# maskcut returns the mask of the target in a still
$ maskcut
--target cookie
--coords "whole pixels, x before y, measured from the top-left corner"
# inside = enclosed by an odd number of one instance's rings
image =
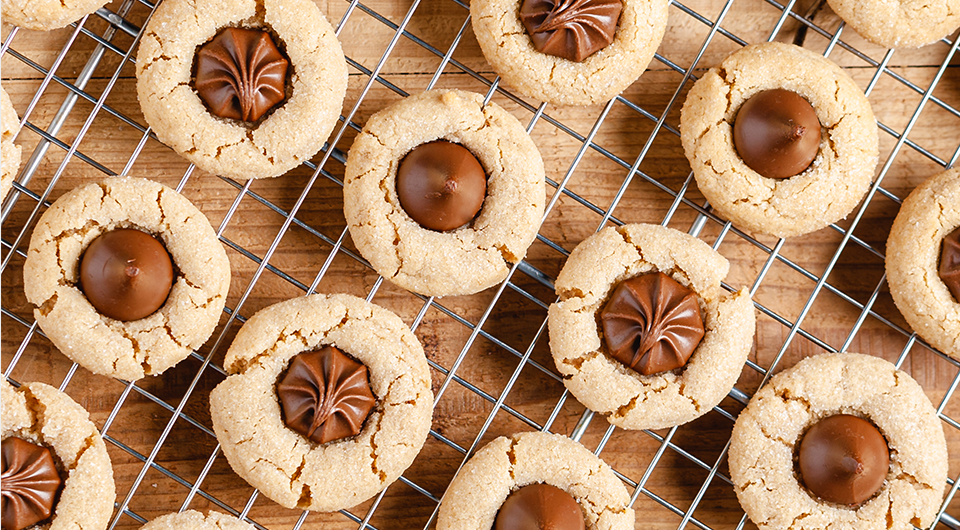
[[[493,440],[478,451],[462,468],[447,489],[439,508],[436,530],[471,530],[492,528],[501,506],[511,493],[531,484],[549,484],[570,494],[580,506],[586,530],[630,530],[634,528],[635,514],[630,505],[630,497],[626,489],[607,464],[579,443],[561,435],[538,432],[527,432]],[[564,528],[558,525],[545,528]]]
[[[690,90],[681,112],[681,140],[701,192],[718,213],[749,232],[784,237],[797,236],[818,230],[845,217],[860,201],[868,190],[878,158],[878,129],[869,102],[853,80],[831,61],[806,49],[782,43],[771,42],[744,47],[707,72]],[[735,143],[735,123],[742,107],[755,96],[777,88],[794,93],[811,105],[821,126],[819,143],[815,131],[805,130],[819,147],[812,162],[798,174],[785,178],[771,178],[760,173],[747,163]],[[772,118],[782,107],[774,104],[768,111]],[[767,146],[772,153],[778,146]]]
[[[279,176],[309,159],[320,150],[338,120],[346,89],[347,73],[343,52],[332,27],[311,0],[215,0],[199,6],[191,0],[164,1],[156,10],[142,37],[136,63],[137,90],[144,116],[160,140],[205,172],[241,180]],[[256,72],[249,80],[237,72]]]
[[[197,511],[189,510],[184,512],[167,514],[156,518],[141,527],[141,530],[253,530],[254,526],[237,518],[217,512],[212,511],[205,515]]]
[[[4,472],[3,482],[4,498],[3,528],[8,528],[8,518],[29,524],[23,528],[104,530],[109,522],[116,494],[111,462],[104,443],[96,427],[90,420],[87,412],[67,395],[52,387],[41,383],[27,383],[16,389],[4,380],[1,384],[3,406],[2,425]],[[55,501],[50,515],[32,524],[26,518],[45,487],[53,485],[46,481],[40,482],[41,475],[52,481],[63,480],[61,485],[54,487],[58,494],[50,494],[50,502]],[[17,438],[23,442],[29,442],[28,449],[37,450],[38,446],[49,450],[53,458],[44,465],[28,468],[31,475],[18,480],[15,474],[21,463],[43,462],[32,454],[8,447]],[[45,468],[48,472],[44,474],[39,470]]]
[[[6,91],[0,88],[0,122],[2,122],[2,136],[0,136],[0,157],[2,157],[2,173],[0,173],[0,202],[4,199],[11,188],[13,182],[17,175],[21,157],[21,147],[12,142],[20,130],[19,119]]]
[[[528,13],[539,23],[566,34],[572,39],[587,40],[597,25],[597,11],[605,6],[590,7],[584,6],[534,0],[476,0],[470,4],[473,29],[485,57],[505,83],[527,96],[560,105],[589,105],[608,102],[639,78],[656,52],[664,34],[668,13],[668,3],[661,0],[624,0],[611,42],[585,58],[581,62],[539,51],[521,19]],[[603,0],[590,0],[595,4],[604,4]]]
[[[347,508],[367,500],[396,480],[415,458],[429,433],[433,400],[430,375],[422,347],[408,327],[395,314],[351,295],[317,295],[280,302],[258,312],[243,325],[225,356],[225,369],[230,375],[211,392],[210,403],[213,427],[224,453],[236,473],[281,506],[327,512]],[[290,427],[289,402],[280,403],[281,386],[294,371],[292,360],[327,345],[343,351],[368,369],[368,384],[377,401],[367,418],[361,418],[359,434],[320,444]],[[334,403],[353,403],[356,396],[349,396],[338,387]],[[325,410],[313,395],[310,407],[315,411]],[[340,380],[336,377],[325,377],[325,381]],[[310,388],[325,387],[315,383]]]
[[[885,360],[861,354],[839,353],[816,355],[775,376],[756,393],[735,423],[730,444],[729,467],[737,496],[746,513],[759,528],[848,529],[909,529],[929,526],[937,514],[947,477],[947,454],[944,434],[935,410],[919,385],[909,376]],[[865,420],[879,430],[889,448],[889,465],[881,470],[882,484],[877,492],[866,501],[854,506],[825,501],[811,493],[795,465],[801,441],[805,444],[813,426],[840,414],[851,415]]]
[[[382,276],[405,289],[428,296],[458,295],[475,293],[501,282],[508,274],[511,262],[521,261],[537,233],[545,204],[544,167],[539,151],[520,123],[514,117],[492,102],[484,104],[482,95],[461,91],[432,90],[405,99],[372,115],[348,153],[344,185],[344,212],[354,242],[360,252]],[[486,194],[478,214],[469,222],[453,230],[439,231],[423,227],[405,210],[398,195],[398,168],[411,151],[437,139],[464,147],[468,158],[474,157],[486,175]]]
[[[222,313],[230,281],[230,263],[207,218],[184,197],[169,187],[140,178],[109,178],[103,181],[79,187],[61,196],[41,217],[33,232],[24,266],[24,288],[27,299],[35,307],[34,316],[48,338],[69,358],[94,373],[130,380],[161,373],[189,355],[210,337]],[[141,318],[126,319],[123,314],[108,316],[103,312],[142,310],[146,296],[136,298],[131,309],[118,300],[95,306],[99,298],[89,298],[112,285],[119,289],[123,279],[112,283],[107,279],[83,275],[82,266],[91,245],[127,229],[149,238],[172,263],[168,296],[162,293],[156,299],[160,308]],[[147,273],[141,261],[139,270],[123,269],[122,274]],[[81,290],[82,282],[92,277],[91,283]],[[161,282],[144,282],[149,288]]]
[[[913,191],[904,201],[891,229],[887,243],[885,266],[891,295],[896,305],[910,326],[932,346],[953,357],[960,359],[960,294],[951,291],[940,272],[943,268],[943,247],[949,240],[956,241],[960,235],[956,233],[960,226],[960,168],[954,168],[930,177]],[[952,274],[957,277],[956,258]],[[959,282],[955,277],[952,282],[956,286]]]
[[[107,4],[109,0],[1,0],[3,22],[28,29],[46,31],[64,27],[97,10]]]
[[[848,24],[858,33],[869,41],[887,48],[917,48],[934,42],[949,35],[960,26],[960,0],[901,0],[894,2],[883,0],[827,0],[830,7]]]
[[[755,327],[754,309],[747,289],[725,294],[720,285],[729,268],[727,260],[703,242],[687,234],[655,225],[634,224],[606,228],[586,239],[573,250],[554,284],[560,300],[550,306],[548,316],[551,353],[567,389],[586,407],[605,416],[610,423],[626,429],[659,429],[686,423],[707,413],[725,397],[738,378],[752,345]],[[616,289],[626,280],[661,272],[693,295],[693,311],[702,322],[702,338],[698,342],[684,335],[689,325],[679,320],[665,320],[679,315],[677,311],[655,309],[638,320],[658,323],[649,331],[627,339],[628,344],[657,337],[657,346],[684,340],[694,348],[686,361],[678,365],[656,366],[648,376],[640,372],[643,359],[633,369],[612,356],[610,347],[613,330],[601,328],[601,314],[605,312]],[[649,348],[650,355],[658,353],[653,346]]]

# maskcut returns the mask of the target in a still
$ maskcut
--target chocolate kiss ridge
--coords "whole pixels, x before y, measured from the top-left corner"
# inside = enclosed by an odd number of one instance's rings
[[[621,0],[524,0],[520,10],[520,18],[536,49],[542,53],[580,62],[613,42],[622,8]]]
[[[957,302],[960,303],[960,229],[959,227],[943,239],[941,256],[939,266],[939,276],[946,285]]]
[[[227,28],[198,50],[195,88],[212,113],[220,117],[254,122],[285,99],[286,74],[289,62],[277,48],[269,34],[263,31],[238,28]]]
[[[62,486],[62,482],[49,449],[11,436],[2,442],[2,476],[0,476],[0,495],[2,495],[2,529],[7,530],[18,530],[32,526],[50,517],[54,506],[57,493]]]
[[[646,274],[623,281],[616,288],[600,314],[604,337],[610,355],[628,367],[646,376],[684,367],[703,337],[705,332],[696,294],[662,272]]]
[[[359,433],[366,418],[376,403],[368,382],[368,370],[366,366],[353,360],[338,349],[330,346],[326,346],[319,350],[301,353],[293,357],[286,372],[277,386],[277,393],[280,400],[286,425],[316,443],[321,444],[355,435]]]

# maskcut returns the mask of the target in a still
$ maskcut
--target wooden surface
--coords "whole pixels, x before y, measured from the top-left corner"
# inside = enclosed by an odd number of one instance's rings
[[[683,98],[693,81],[680,85],[711,31],[709,24],[725,11],[721,32],[713,36],[693,72],[699,74],[742,45],[767,40],[783,13],[776,5],[758,0],[697,0],[671,5],[667,34],[650,69],[614,103],[580,159],[582,140],[596,124],[604,109],[547,106],[530,133],[544,156],[548,177],[558,183],[570,172],[566,188],[540,230],[541,237],[568,252],[599,227],[639,155],[644,157],[612,213],[616,221],[662,223],[687,232],[695,224],[703,199],[692,180],[676,132]],[[960,419],[960,398],[948,397],[958,380],[958,363],[911,340],[882,280],[884,243],[899,203],[883,192],[871,197],[849,243],[840,248],[844,235],[833,227],[786,241],[772,261],[769,252],[778,242],[765,236],[753,242],[710,218],[700,234],[731,261],[727,284],[734,288],[757,284],[758,324],[752,362],[766,369],[782,354],[776,370],[794,365],[802,357],[844,348],[897,361],[919,382],[946,418]],[[126,395],[123,383],[76,369],[38,332],[24,342],[34,319],[22,292],[22,256],[29,238],[24,237],[2,275],[2,356],[4,372],[24,346],[9,376],[16,381],[68,382],[65,391],[84,406],[101,429],[114,412],[107,434],[121,503],[129,498],[128,511],[148,520],[181,507],[199,476],[202,493],[192,498],[189,508],[243,511],[254,490],[234,474],[209,433],[208,392],[224,378],[217,369],[239,325],[225,313],[213,338],[198,353],[213,360],[201,373],[201,361],[192,357],[160,376],[142,380]],[[500,298],[494,288],[473,296],[444,298],[428,308],[415,331],[431,361],[435,392],[462,351],[466,351],[456,376],[435,407],[432,436],[404,477],[439,499],[464,457],[439,437],[469,449],[528,348],[532,353],[480,441],[544,425],[556,413],[549,430],[570,435],[585,409],[562,391],[541,328],[553,290],[519,271]],[[246,318],[269,304],[302,294],[313,283],[345,227],[342,211],[342,164],[335,156],[327,162],[268,263],[273,267],[252,282],[259,263],[279,233],[285,218],[259,200],[289,212],[310,180],[311,171],[303,166],[278,179],[254,182],[242,197],[238,184],[193,170],[182,189],[221,231],[234,272],[227,306],[234,309],[246,292],[239,314]],[[351,124],[361,128],[371,114],[402,97],[391,86],[410,93],[426,88],[451,44],[458,42],[435,87],[486,92],[495,76],[481,55],[469,24],[456,42],[469,10],[452,0],[422,0],[406,30],[441,55],[407,37],[401,38],[382,66],[381,77],[362,94],[389,43],[413,3],[409,0],[370,0],[351,11],[339,38],[352,61],[344,114],[357,107]],[[829,54],[865,89],[877,78],[868,97],[880,122],[898,135],[880,132],[882,188],[899,199],[957,155],[960,138],[960,116],[928,100],[907,138],[934,157],[897,142],[951,49],[942,41],[922,49],[893,53],[884,73],[839,43]],[[592,451],[609,435],[599,455],[630,481],[646,480],[635,504],[638,530],[677,528],[724,451],[733,423],[726,415],[714,411],[686,426],[652,433],[612,430],[601,417],[590,420],[581,440]],[[101,109],[77,150],[117,174],[133,159],[129,173],[177,186],[190,165],[152,137],[141,144],[142,130]],[[73,28],[46,33],[19,30],[2,60],[2,83],[22,116],[45,76],[14,53],[48,69],[71,39]],[[354,257],[355,249],[348,235],[318,283],[318,291],[369,295],[412,325],[425,301],[384,281]],[[408,484],[392,484],[368,521],[382,530],[422,528],[437,504]],[[691,513],[700,524],[715,529],[736,527],[743,516],[730,484],[715,476]],[[144,123],[136,98],[134,66],[126,62],[104,104],[142,127]],[[267,528],[293,528],[301,514],[257,496],[248,517]],[[46,130],[69,90],[54,80],[42,91],[28,122]],[[68,48],[56,75],[73,84],[97,43],[83,33]],[[99,168],[73,157],[50,193],[50,201],[76,186],[105,176]],[[2,226],[4,258],[29,219],[37,200],[22,196]],[[960,60],[955,55],[931,94],[952,109],[960,108]],[[564,253],[539,240],[528,251],[527,262],[553,279],[564,263]],[[66,151],[52,146],[27,187],[37,195],[45,192]],[[84,92],[99,99],[121,63],[121,56],[109,50]],[[57,138],[72,144],[94,106],[81,98]],[[519,103],[499,91],[492,98],[527,125],[539,102]],[[307,515],[306,527],[350,528],[358,525],[343,513]],[[878,63],[885,52],[845,28],[839,40]],[[944,420],[950,456],[950,477],[960,474],[960,432]],[[351,4],[337,0],[317,0],[333,24],[341,20]],[[746,366],[736,388],[751,396],[763,375]],[[18,137],[25,163],[42,136],[26,128]],[[832,36],[841,23],[826,7],[813,21]],[[160,437],[199,371],[196,386],[162,444]],[[792,42],[799,23],[788,16],[774,39]],[[150,12],[147,6],[136,1],[126,19],[139,27]],[[823,53],[829,39],[811,30],[804,46]],[[154,464],[133,491],[145,458],[159,445]],[[340,154],[347,152],[357,131],[351,125],[337,144]],[[472,328],[492,305],[481,335],[467,348]],[[111,41],[124,54],[133,43],[133,37],[119,32]],[[92,15],[84,27],[101,36],[108,24]],[[734,417],[744,406],[729,396],[719,407]],[[826,283],[804,312],[820,277],[836,257]],[[116,520],[119,527],[139,527],[137,518],[125,513]],[[349,511],[363,519],[374,502],[369,501]],[[953,500],[946,512],[960,518],[960,500]],[[670,445],[658,456],[662,437],[670,435]],[[806,13],[808,1],[792,6],[795,13]],[[872,310],[859,324],[863,303]],[[725,459],[720,459],[719,475],[727,475]],[[790,328],[804,314],[797,333]],[[655,122],[665,113],[664,128]]]

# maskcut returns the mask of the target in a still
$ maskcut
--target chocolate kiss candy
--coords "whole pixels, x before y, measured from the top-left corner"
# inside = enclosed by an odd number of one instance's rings
[[[285,99],[286,74],[289,62],[276,46],[266,31],[237,28],[225,28],[219,32],[215,38],[200,48],[197,54],[195,88],[198,94],[212,113],[220,117],[252,122],[257,120]]]
[[[776,179],[786,179],[801,173],[811,164],[818,154],[821,137],[820,123],[812,106],[800,95],[784,89],[772,89],[755,94],[741,106],[734,123],[734,142],[737,152],[745,164],[764,177]]]
[[[959,227],[943,239],[941,256],[939,266],[939,276],[946,285],[957,302],[960,302],[960,229]]]
[[[501,506],[496,517],[493,530],[584,530],[585,526],[583,515],[578,503],[570,494],[556,487],[546,484],[532,484],[523,487],[510,494]]]
[[[650,375],[684,367],[705,333],[696,295],[692,291],[661,272],[641,275],[621,282],[612,293],[609,300],[600,312],[601,323],[608,352],[618,361],[644,375]]]
[[[110,318],[123,321],[139,320],[156,312],[165,303],[173,284],[173,268],[172,261],[163,244],[150,235],[135,229],[118,229],[105,233],[94,239],[81,257],[80,268],[80,286],[86,297],[99,313]]]
[[[481,165],[469,150],[457,144],[441,140],[420,145],[408,153],[401,162],[397,172],[396,188],[401,206],[411,218],[424,228],[437,231],[449,231],[464,225],[473,219],[482,207],[486,192],[486,176]]]
[[[0,495],[2,495],[2,530],[19,530],[35,525],[51,516],[57,495],[62,486],[62,481],[57,470],[50,450],[45,447],[31,443],[15,437],[10,437],[2,441],[2,476],[0,476]]]
[[[852,415],[841,414],[822,419],[809,429],[800,442],[799,459],[800,476],[808,489],[817,496],[826,501],[846,505],[857,505],[871,498],[882,486],[889,470],[889,449],[883,436],[872,423]]]
[[[366,366],[352,359],[335,347],[326,346],[319,350],[301,353],[292,358],[286,372],[282,375],[277,387],[277,395],[281,402],[283,417],[287,426],[316,443],[321,444],[355,435],[359,433],[366,418],[376,403],[368,382],[368,370]]]
[[[535,47],[539,52],[577,62],[581,62],[594,53],[613,43],[623,3],[619,0],[524,0],[520,9],[520,18]]]

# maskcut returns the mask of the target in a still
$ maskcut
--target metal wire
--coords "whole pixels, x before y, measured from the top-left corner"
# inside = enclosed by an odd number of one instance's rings
[[[870,205],[881,198],[900,204],[901,198],[881,186],[890,169],[905,147],[945,168],[960,158],[960,144],[946,160],[908,137],[925,107],[933,106],[958,120],[949,131],[960,131],[960,112],[933,92],[956,56],[960,40],[956,35],[935,45],[949,49],[929,84],[919,86],[888,66],[895,52],[889,50],[879,63],[842,39],[844,23],[831,30],[814,23],[815,6],[798,14],[794,0],[784,4],[769,0],[765,4],[781,11],[768,39],[779,37],[787,21],[797,21],[808,40],[815,34],[827,40],[824,55],[829,57],[839,47],[874,71],[865,92],[869,95],[881,80],[896,83],[898,90],[921,97],[902,131],[880,122],[880,129],[895,141],[865,199],[846,227],[830,226],[842,236],[822,273],[814,272],[783,255],[784,240],[779,240],[772,248],[716,217],[707,205],[687,196],[692,173],[677,190],[639,169],[660,135],[679,136],[679,131],[666,120],[694,79],[704,53],[719,38],[742,46],[748,43],[722,24],[733,7],[749,0],[728,0],[716,17],[705,15],[677,0],[670,1],[671,17],[688,17],[708,30],[691,65],[679,65],[659,53],[654,60],[682,76],[664,109],[651,111],[621,95],[604,106],[585,137],[552,115],[546,104],[533,105],[500,86],[498,79],[473,70],[453,57],[470,23],[468,6],[459,0],[449,0],[461,8],[464,20],[450,45],[442,51],[407,29],[422,0],[414,0],[398,24],[360,0],[351,1],[336,27],[337,35],[362,13],[394,32],[373,70],[347,56],[348,65],[366,81],[349,110],[340,119],[319,163],[305,163],[311,174],[294,205],[287,210],[250,189],[250,185],[223,178],[237,193],[216,232],[221,241],[257,267],[252,277],[235,279],[246,284],[236,305],[224,309],[227,320],[206,355],[192,354],[200,366],[175,406],[130,381],[125,383],[102,428],[103,439],[143,463],[135,479],[123,489],[110,528],[114,529],[125,515],[142,524],[145,519],[128,507],[150,469],[158,472],[189,490],[179,509],[187,509],[197,494],[227,512],[265,528],[247,515],[259,495],[255,490],[239,511],[202,486],[221,451],[217,444],[195,479],[185,477],[155,461],[175,423],[182,420],[213,439],[213,430],[184,410],[204,372],[225,372],[210,360],[218,353],[235,322],[243,324],[242,307],[266,272],[308,294],[316,291],[337,255],[370,267],[363,258],[343,246],[347,230],[328,235],[296,215],[319,178],[343,185],[327,165],[345,163],[345,154],[335,147],[345,132],[363,127],[353,119],[373,86],[380,85],[404,97],[407,93],[380,74],[399,42],[411,42],[440,59],[427,87],[432,88],[452,70],[485,84],[487,101],[496,95],[529,112],[528,131],[543,122],[580,144],[561,180],[546,179],[554,191],[542,221],[549,224],[551,211],[562,198],[599,215],[598,231],[608,224],[624,224],[614,211],[635,181],[650,185],[671,198],[671,205],[661,221],[663,225],[676,224],[675,214],[681,206],[697,214],[687,231],[699,237],[708,225],[718,229],[710,244],[717,249],[730,237],[747,242],[768,256],[751,283],[750,294],[757,294],[773,265],[785,266],[815,284],[798,315],[792,319],[757,301],[756,309],[788,330],[771,361],[764,366],[752,360],[745,364],[765,381],[772,375],[797,335],[825,351],[846,351],[868,318],[907,338],[896,365],[916,356],[932,356],[954,369],[952,382],[940,401],[934,404],[946,430],[960,431],[960,421],[948,415],[948,405],[960,383],[960,363],[923,343],[919,338],[873,310],[886,280],[881,278],[864,304],[828,281],[845,249],[859,248],[882,260],[884,251],[853,234]],[[25,257],[26,238],[68,164],[85,163],[109,176],[115,173],[97,160],[96,146],[79,147],[101,109],[141,135],[120,174],[127,174],[148,142],[157,140],[148,127],[105,103],[124,66],[131,63],[142,28],[127,18],[133,8],[143,6],[152,14],[155,4],[146,0],[125,0],[115,13],[103,7],[95,15],[110,24],[100,36],[85,28],[87,17],[73,25],[73,31],[50,66],[38,64],[16,49],[19,28],[13,28],[1,45],[0,52],[43,75],[42,82],[21,117],[23,134],[35,133],[40,140],[21,172],[0,216],[4,224],[2,272],[4,280],[19,272],[8,266],[14,256]],[[465,447],[432,428],[430,437],[462,454],[461,466],[478,447],[499,414],[507,414],[533,429],[550,431],[570,396],[563,390],[542,425],[506,402],[528,368],[557,382],[561,379],[552,368],[531,359],[532,352],[546,340],[545,308],[554,300],[540,298],[515,277],[517,273],[553,290],[553,278],[525,260],[512,266],[507,278],[498,287],[475,323],[432,297],[418,297],[422,304],[410,326],[416,331],[430,308],[466,329],[470,335],[449,367],[430,359],[430,367],[443,377],[435,396],[439,403],[453,384],[493,405],[470,444]],[[644,432],[659,445],[640,477],[634,478],[614,470],[632,491],[631,505],[643,495],[679,518],[678,529],[691,525],[706,530],[713,528],[695,515],[708,489],[718,480],[728,488],[732,481],[721,471],[729,440],[713,461],[705,461],[674,442],[677,426],[663,434]],[[110,434],[110,430],[130,396],[135,392],[171,415],[150,453],[145,455]],[[530,342],[518,349],[484,326],[509,289],[545,313]],[[286,233],[295,225],[331,249],[309,286],[270,261]],[[246,198],[284,218],[282,224],[262,257],[223,235]],[[654,125],[635,159],[626,161],[595,141],[597,134],[614,107],[626,109]],[[688,506],[681,507],[646,487],[650,478],[663,464],[665,454],[676,455],[708,473]],[[480,338],[519,360],[498,394],[488,393],[458,373]],[[588,153],[596,153],[627,172],[608,206],[598,205],[567,187]],[[860,312],[839,349],[801,326],[822,293],[828,293]],[[1,314],[26,331],[3,371],[5,378],[16,385],[11,375],[37,335],[45,336],[33,320],[3,305]],[[30,119],[37,104],[52,84],[68,90],[57,113],[46,128]],[[85,89],[93,74],[109,54],[121,58],[102,93],[97,98]],[[42,191],[30,184],[51,147],[67,153]],[[78,134],[68,141],[58,135],[81,99],[93,104]],[[433,523],[444,492],[433,492],[405,476],[398,481],[422,495],[434,509],[422,525],[426,530]],[[936,523],[960,530],[960,520],[946,511],[960,486],[960,480],[949,478],[947,494]],[[378,494],[364,513],[341,512],[361,529],[374,527],[369,522],[393,486]],[[86,54],[88,62],[73,81],[56,72],[69,54]],[[586,409],[569,435],[579,441],[596,416]],[[26,222],[9,227],[8,217],[20,201],[30,210]],[[563,260],[568,253],[562,244],[540,233],[537,240]],[[607,426],[594,452],[601,456],[616,428]],[[744,404],[751,394],[735,387],[729,397]],[[180,191],[194,175],[190,164],[176,187]],[[91,53],[74,49],[85,38],[96,44]],[[383,281],[380,276],[368,292],[367,300],[374,300]],[[66,390],[77,368],[74,363],[59,385]],[[719,407],[714,411],[731,423],[737,415]],[[117,44],[117,33],[133,37],[132,44]],[[303,512],[292,527],[297,530],[304,524],[308,512]],[[741,515],[737,528],[746,525],[746,515]]]

